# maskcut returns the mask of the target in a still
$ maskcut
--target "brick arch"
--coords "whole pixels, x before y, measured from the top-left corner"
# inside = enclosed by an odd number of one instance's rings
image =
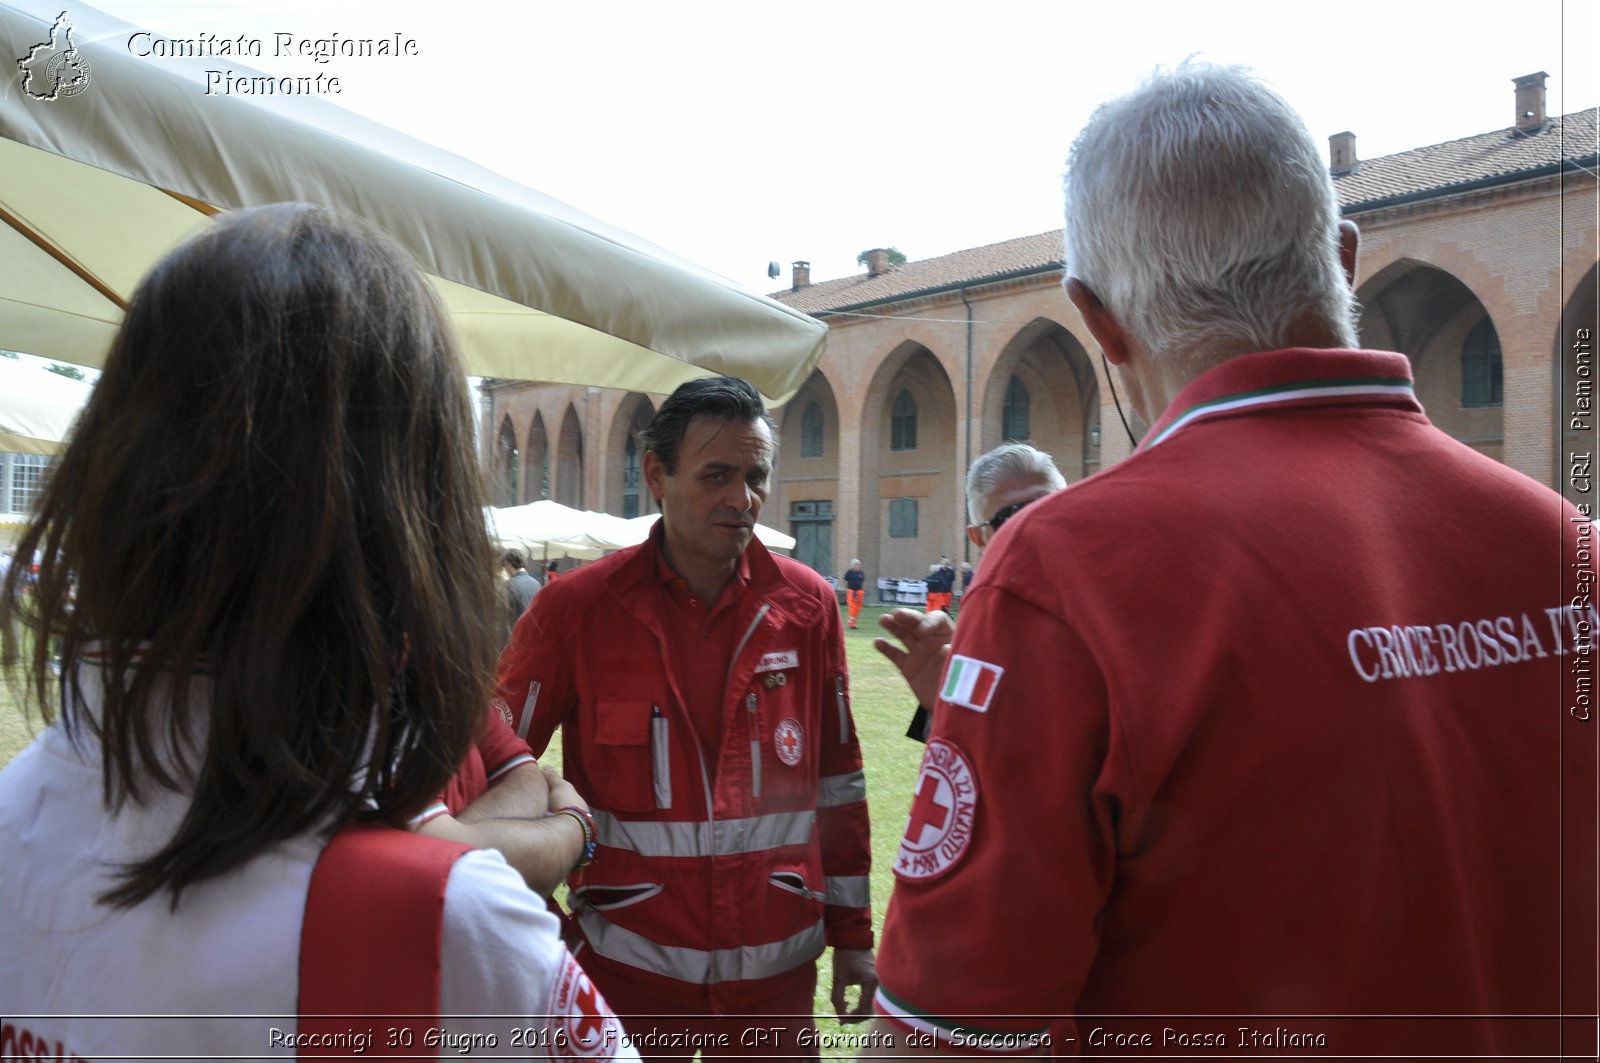
[[[1412,258],[1400,258],[1369,278],[1357,291],[1360,304],[1360,341],[1363,346],[1401,351],[1411,360],[1418,396],[1433,423],[1452,436],[1501,461],[1505,455],[1505,399],[1496,405],[1472,406],[1464,402],[1462,361],[1463,347],[1486,320],[1498,343],[1502,326],[1475,292],[1451,272]],[[1502,381],[1505,362],[1502,344]]]
[[[553,479],[553,492],[555,500],[570,507],[580,509],[585,508],[583,483],[584,461],[584,446],[582,421],[575,405],[569,404],[564,415],[557,443],[557,454]]]
[[[536,501],[550,497],[551,485],[549,440],[542,413],[536,410],[527,436],[527,443],[523,453],[524,481],[522,492],[523,498],[528,501]]]
[[[1003,412],[1012,376],[1018,377],[1030,395],[1030,438],[1023,440],[1052,455],[1070,483],[1093,473],[1099,466],[1099,445],[1091,431],[1099,426],[1099,388],[1094,366],[1080,340],[1059,323],[1042,317],[1026,324],[1007,342],[985,378],[975,384],[982,395],[974,457],[1004,442]]]
[[[845,527],[840,506],[841,416],[835,386],[821,367],[815,369],[796,393],[773,417],[779,445],[772,489],[764,508],[762,522],[795,536],[798,544],[792,554],[827,575],[839,575],[847,565],[838,559]],[[807,410],[814,406],[821,417],[821,455],[803,456],[803,431]],[[797,502],[805,509],[797,517],[792,511]],[[796,520],[812,527],[798,528]]]
[[[1468,290],[1478,302],[1493,313],[1497,321],[1505,322],[1512,316],[1504,279],[1471,251],[1435,240],[1390,244],[1369,250],[1365,244],[1361,247],[1357,277],[1357,298],[1364,308],[1368,294],[1380,290],[1397,278],[1418,267],[1430,268],[1450,276]]]
[[[879,576],[920,579],[941,555],[961,556],[964,505],[959,505],[961,470],[957,448],[961,419],[954,386],[946,365],[925,345],[905,340],[881,360],[865,392],[861,425],[861,556]],[[917,405],[917,449],[891,452],[891,417],[893,404],[902,391],[909,392]],[[890,501],[899,497],[917,500],[917,535],[913,538],[890,537]]]
[[[1586,271],[1573,270],[1580,278],[1565,301],[1552,352],[1555,484],[1571,502],[1595,504],[1593,461],[1600,446],[1596,441],[1600,428],[1600,418],[1596,418],[1596,384],[1600,374],[1596,350],[1600,350],[1600,270],[1600,265],[1590,265]]]
[[[657,408],[645,394],[629,393],[618,404],[605,435],[606,442],[603,463],[604,488],[597,509],[627,517],[658,511],[648,485],[644,483],[642,475],[642,448],[638,444],[638,435],[654,416]],[[630,465],[628,458],[628,442],[631,437],[635,442],[634,462]],[[634,507],[633,513],[627,512],[630,496]]]

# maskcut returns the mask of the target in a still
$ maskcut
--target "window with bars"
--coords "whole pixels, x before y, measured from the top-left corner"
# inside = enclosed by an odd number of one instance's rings
[[[1026,441],[1030,435],[1030,396],[1027,388],[1017,376],[1013,375],[1010,380],[1005,397],[1002,415],[1002,430],[1003,438],[1009,441]]]
[[[915,401],[908,390],[902,390],[895,399],[891,413],[891,451],[907,451],[917,449],[917,409]]]
[[[1490,319],[1485,317],[1468,335],[1464,342],[1461,356],[1462,386],[1461,403],[1463,407],[1493,407],[1503,405],[1503,365],[1501,348],[1497,333]]]
[[[824,418],[819,404],[814,401],[808,404],[802,414],[800,456],[804,458],[821,458],[824,453]]]
[[[918,512],[918,500],[913,498],[896,498],[889,501],[889,535],[893,538],[917,538]]]
[[[26,513],[31,512],[42,490],[44,475],[50,460],[47,456],[17,453],[4,455],[6,465],[4,482],[7,489],[3,499],[5,512]]]

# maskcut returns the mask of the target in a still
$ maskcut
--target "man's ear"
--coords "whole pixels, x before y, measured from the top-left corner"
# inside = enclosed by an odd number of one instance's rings
[[[968,526],[966,530],[966,534],[969,541],[977,548],[981,549],[986,545],[984,532],[987,530],[980,526]]]
[[[642,469],[645,480],[651,491],[655,501],[659,503],[664,493],[664,481],[667,475],[665,466],[653,451],[647,449],[642,456]]]
[[[1075,277],[1069,277],[1066,282],[1066,293],[1069,299],[1078,310],[1089,330],[1109,361],[1119,366],[1125,364],[1129,357],[1129,345],[1125,331],[1096,293]]]
[[[1338,227],[1339,257],[1349,285],[1354,289],[1356,276],[1359,239],[1359,230],[1355,223],[1349,220],[1341,220]]]

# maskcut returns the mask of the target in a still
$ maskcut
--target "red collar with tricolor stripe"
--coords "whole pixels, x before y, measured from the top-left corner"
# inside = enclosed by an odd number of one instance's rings
[[[1419,414],[1423,412],[1414,390],[1409,361],[1403,354],[1364,350],[1295,348],[1237,356],[1203,373],[1184,387],[1140,443],[1139,449],[1148,451],[1197,421],[1254,410],[1333,405],[1378,404],[1396,406]]]

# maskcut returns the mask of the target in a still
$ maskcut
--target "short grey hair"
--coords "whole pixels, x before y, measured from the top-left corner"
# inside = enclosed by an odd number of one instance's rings
[[[1091,289],[1152,358],[1196,373],[1234,353],[1282,348],[1294,321],[1307,315],[1329,326],[1343,346],[1355,346],[1354,301],[1339,258],[1337,201],[1318,145],[1292,107],[1243,68],[1186,62],[1170,72],[1156,71],[1138,90],[1100,106],[1071,148],[1065,183],[1065,271]]]
[[[1066,487],[1066,480],[1049,455],[1027,444],[1014,442],[1004,444],[982,455],[971,464],[966,479],[966,493],[969,523],[976,525],[987,519],[982,503],[1006,481],[1044,479],[1052,492]]]

